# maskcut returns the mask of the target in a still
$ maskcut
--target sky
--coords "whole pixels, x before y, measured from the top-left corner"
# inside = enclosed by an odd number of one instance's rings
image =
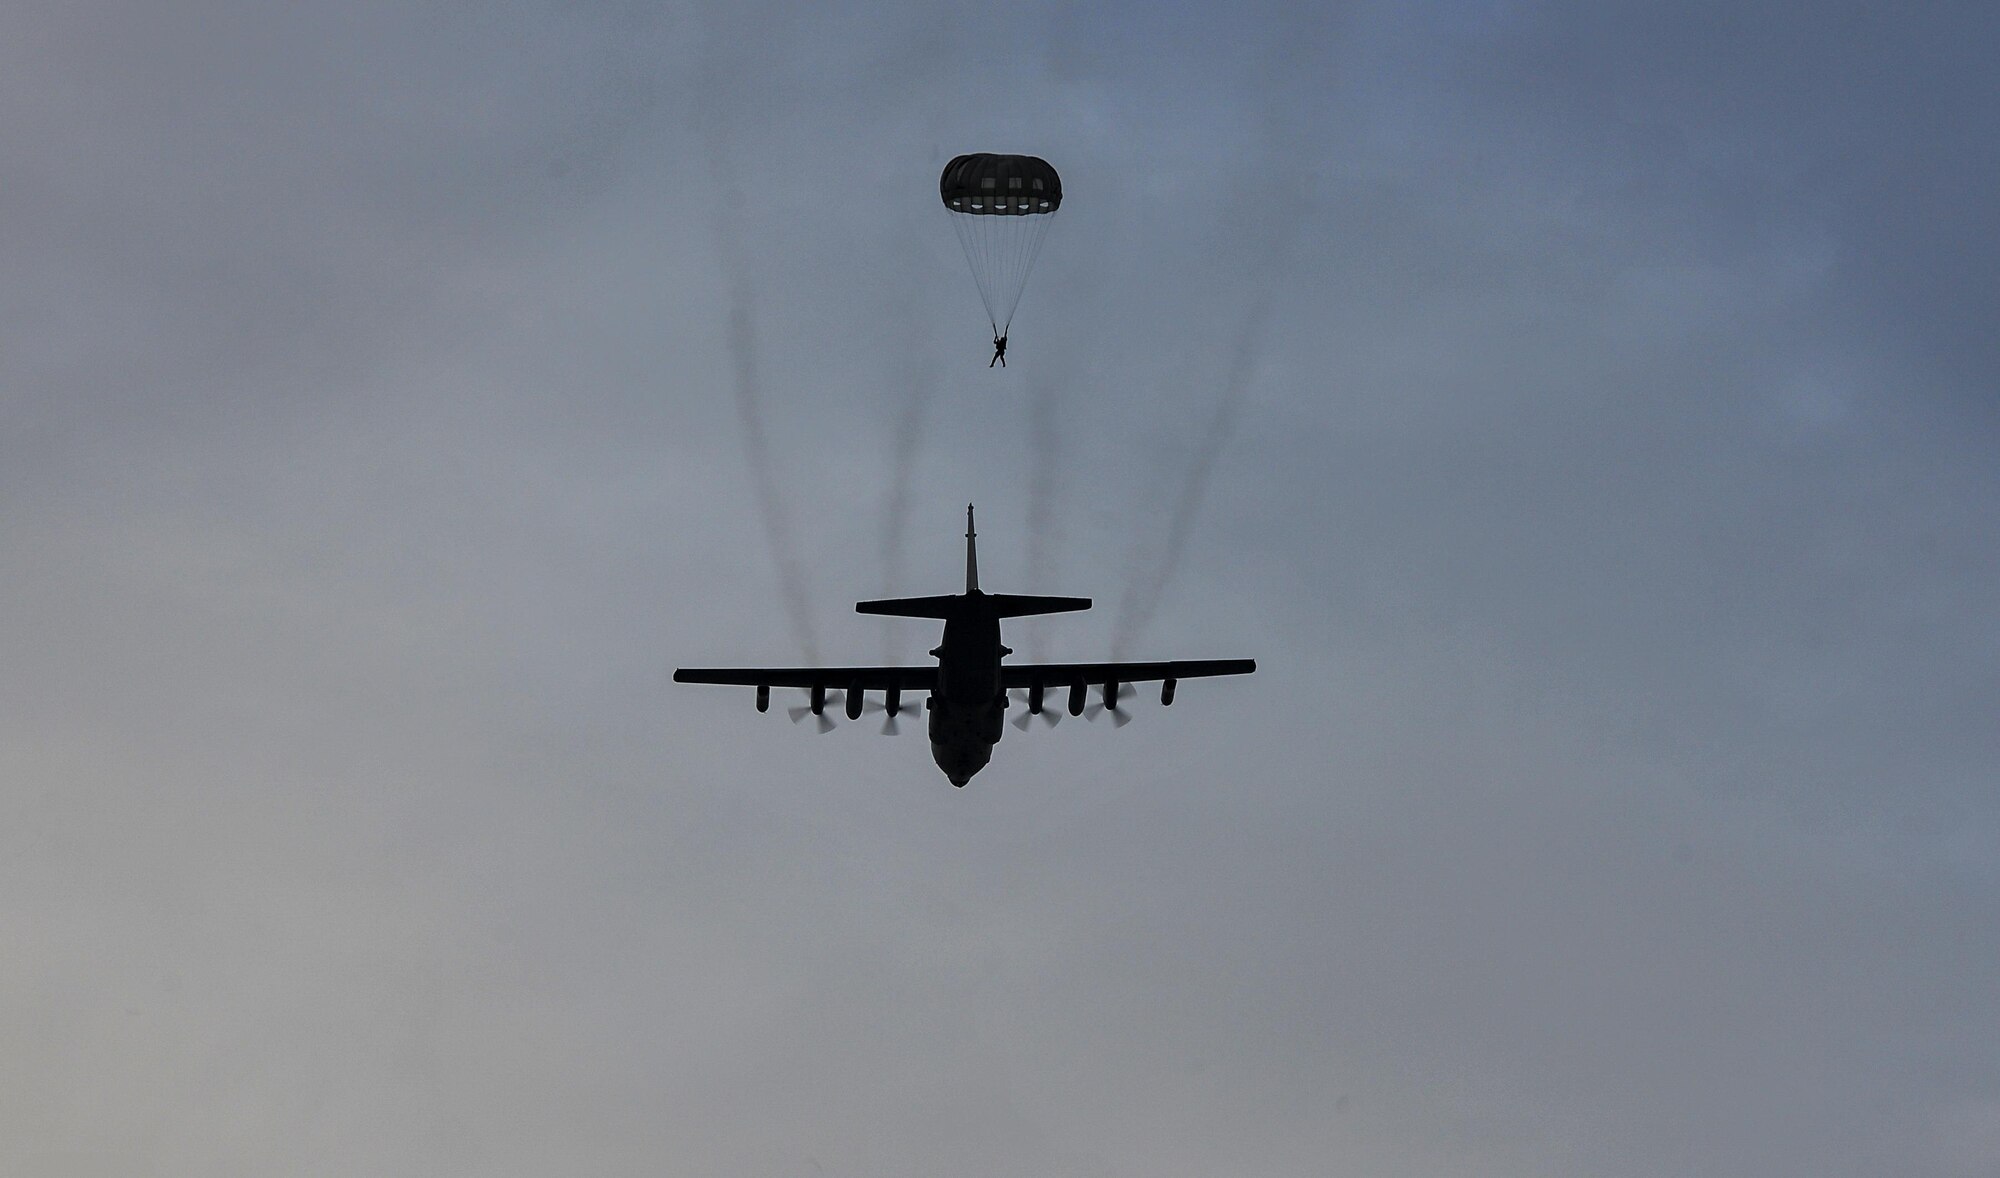
[[[1998,18],[1984,5],[1514,3],[827,5],[81,3],[0,13],[0,974],[0,1172],[44,1175],[1609,1176],[2000,1176],[2000,346]],[[1130,723],[1007,729],[989,769],[953,790],[916,734],[792,724],[741,689],[673,686],[674,666],[924,662],[933,623],[854,616],[853,600],[957,590],[965,503],[979,504],[985,588],[1094,597],[1092,613],[1009,623],[1017,658],[1257,658],[1254,677],[1184,683],[1170,712],[1142,693]],[[1066,197],[1016,317],[1004,371],[934,178],[967,151],[1034,152],[1061,169]]]

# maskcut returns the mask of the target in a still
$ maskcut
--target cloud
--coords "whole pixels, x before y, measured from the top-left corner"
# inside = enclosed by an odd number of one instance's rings
[[[8,307],[0,693],[0,930],[8,939],[0,1169],[28,1172],[934,1173],[1845,1174],[1980,1172],[2000,887],[1990,864],[1996,491],[1990,459],[1990,283],[1982,16],[1473,5],[1159,14],[1092,10],[520,8],[476,18],[426,7],[317,13],[91,9],[6,20]],[[1140,540],[1125,605],[1015,632],[1056,659],[1137,640],[1163,657],[1254,654],[1260,673],[1135,703],[1133,725],[1006,729],[993,766],[965,792],[944,785],[917,739],[792,727],[739,692],[672,687],[673,665],[867,658],[848,600],[950,588],[966,501],[979,501],[989,578],[1114,604]],[[1072,194],[1025,297],[1006,374],[986,371],[978,304],[930,185],[950,153],[1019,147],[1056,161]],[[897,662],[934,640],[913,623],[890,632]]]

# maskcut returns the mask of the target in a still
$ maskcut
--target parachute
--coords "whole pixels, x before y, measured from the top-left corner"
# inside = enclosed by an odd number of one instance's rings
[[[963,247],[997,339],[1005,336],[1042,242],[1062,200],[1060,175],[1046,161],[1034,156],[979,153],[955,157],[944,169],[940,181],[941,199]]]

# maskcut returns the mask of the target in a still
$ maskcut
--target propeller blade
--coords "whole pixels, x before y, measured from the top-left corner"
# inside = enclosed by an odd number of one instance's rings
[[[816,717],[816,731],[822,735],[832,732],[836,726],[832,715],[840,708],[842,693],[838,690],[829,690],[826,694],[823,712]],[[813,714],[810,705],[789,707],[786,711],[794,724],[800,723]]]
[[[814,718],[816,731],[822,735],[832,732],[836,726],[835,722],[830,715],[823,713]],[[809,707],[801,706],[787,709],[793,723],[800,723],[812,715]]]
[[[900,717],[911,709],[907,703],[901,705],[896,714],[889,714],[886,704],[876,700],[870,699],[864,702],[863,709],[865,714],[884,714],[885,720],[880,731],[881,735],[894,736],[901,733]]]
[[[1115,727],[1123,727],[1131,721],[1132,715],[1120,706],[1127,700],[1135,697],[1137,693],[1136,687],[1129,683],[1122,683],[1118,685],[1116,701],[1109,708],[1102,702],[1094,702],[1086,705],[1083,714],[1085,719],[1093,722],[1109,710]]]
[[[1022,712],[1012,722],[1018,730],[1027,731],[1035,714],[1027,710],[1029,699],[1029,692],[1022,688],[1009,689],[1009,695],[1013,703],[1021,706]],[[1045,696],[1043,708],[1039,714],[1046,727],[1053,727],[1059,722],[1061,711],[1061,704],[1054,692],[1050,692]]]
[[[1059,709],[1045,707],[1039,717],[1045,727],[1053,727],[1059,722],[1061,715]],[[1026,732],[1036,717],[1031,713],[1024,711],[1010,722],[1019,730]]]

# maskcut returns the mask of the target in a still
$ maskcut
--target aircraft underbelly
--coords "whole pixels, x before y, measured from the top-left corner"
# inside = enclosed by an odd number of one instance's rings
[[[963,785],[990,761],[993,747],[1001,737],[1004,714],[996,695],[992,704],[967,706],[952,703],[943,699],[934,699],[929,714],[928,729],[934,761],[955,785]]]

